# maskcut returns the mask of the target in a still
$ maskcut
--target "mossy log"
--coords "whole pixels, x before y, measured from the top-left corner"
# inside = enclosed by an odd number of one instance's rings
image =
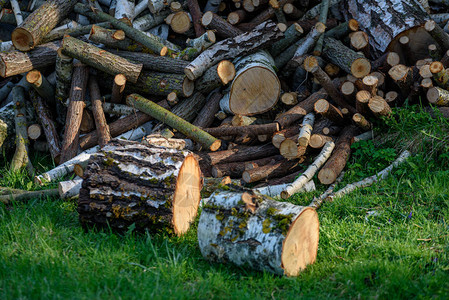
[[[192,95],[194,91],[194,82],[190,80],[183,74],[173,74],[157,72],[147,71],[143,71],[138,78],[136,84],[131,85],[127,85],[126,90],[129,93],[141,93],[147,95],[159,95],[166,96],[174,91],[179,97],[188,97]]]
[[[357,53],[351,49],[343,45],[343,43],[339,41],[332,38],[325,38],[324,42],[323,55],[331,62],[341,68],[345,72],[354,76],[358,78],[362,78],[367,75],[371,72],[371,64],[369,60],[365,58],[362,54]]]
[[[190,63],[183,60],[170,58],[170,57],[159,56],[147,53],[142,53],[125,51],[113,50],[111,48],[110,52],[121,57],[139,64],[143,64],[143,69],[167,73],[184,74],[184,68]]]
[[[78,203],[78,211],[81,223],[85,225],[97,225],[101,227],[110,227],[120,231],[127,230],[128,226],[134,224],[136,229],[154,231],[164,230],[179,235],[186,233],[196,216],[200,201],[201,181],[201,172],[197,161],[190,152],[153,146],[149,146],[134,142],[119,140],[112,140],[99,153],[91,157],[87,166]]]
[[[298,276],[307,266],[315,261],[317,253],[319,234],[319,223],[317,213],[313,208],[297,206],[286,202],[278,202],[269,197],[256,194],[252,192],[217,191],[213,194],[203,208],[198,227],[198,239],[201,252],[204,257],[215,262],[230,262],[240,266],[245,265],[258,270],[271,272],[279,275]]]
[[[62,43],[63,53],[70,56],[78,59],[84,63],[111,75],[123,74],[131,82],[136,83],[144,65],[131,62],[121,57],[89,44],[75,38],[69,36],[65,36]]]
[[[136,94],[132,94],[127,97],[127,104],[131,106],[135,106],[139,110],[153,117],[179,131],[188,137],[197,142],[207,149],[211,151],[216,151],[221,145],[221,141],[217,139],[195,126],[158,105]]]
[[[36,47],[31,51],[25,53],[20,51],[11,51],[3,53],[0,53],[0,77],[8,77],[19,74],[23,73],[28,72],[34,69],[38,69],[49,66],[54,65],[56,57],[57,51],[60,45],[60,41],[57,42],[49,43],[41,45]]]
[[[12,32],[11,40],[13,41],[15,48],[21,51],[29,51],[39,44],[42,39],[69,13],[77,2],[76,0],[51,0],[46,2],[26,18],[23,23]]]

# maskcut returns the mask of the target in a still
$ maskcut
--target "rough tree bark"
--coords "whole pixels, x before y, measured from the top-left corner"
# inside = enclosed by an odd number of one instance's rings
[[[85,225],[109,226],[118,230],[125,230],[133,223],[139,231],[147,229],[151,231],[164,230],[173,231],[177,236],[186,233],[196,216],[200,201],[201,181],[201,173],[197,161],[190,152],[153,146],[147,146],[139,143],[120,140],[112,140],[103,150],[91,158],[86,169],[78,204],[78,210],[81,222]]]

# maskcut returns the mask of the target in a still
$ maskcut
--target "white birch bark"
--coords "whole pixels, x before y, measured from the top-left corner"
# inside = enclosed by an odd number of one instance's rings
[[[73,180],[63,181],[58,183],[58,187],[59,195],[61,199],[66,199],[77,198],[79,195],[80,190],[82,185],[83,179],[77,176]]]
[[[251,194],[247,192],[241,193],[226,191],[218,191],[213,194],[208,203],[203,205],[203,209],[198,226],[198,240],[200,249],[203,256],[211,261],[230,262],[240,266],[244,265],[254,269],[266,271],[281,275],[297,276],[306,265],[311,263],[315,260],[318,243],[318,220],[314,209],[294,205],[290,203],[274,201],[265,196]],[[297,259],[295,266],[287,269],[284,267],[290,264],[290,260],[286,258],[284,251],[289,253],[289,249],[284,249],[285,242],[289,237],[289,233],[294,224],[304,216],[310,217],[309,222],[301,233],[302,238],[307,238],[312,246],[305,250],[301,237],[296,241]]]
[[[298,142],[299,146],[307,147],[308,146],[311,135],[313,128],[315,117],[314,113],[310,113],[305,116],[301,125],[301,127],[298,138]]]
[[[327,142],[315,160],[299,178],[292,183],[281,193],[281,197],[285,200],[301,189],[306,183],[312,179],[314,175],[321,167],[327,160],[330,156],[335,146],[334,142],[330,141],[331,142]]]

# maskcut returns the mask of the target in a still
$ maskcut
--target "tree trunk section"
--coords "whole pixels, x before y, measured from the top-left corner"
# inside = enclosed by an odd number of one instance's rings
[[[19,74],[28,72],[34,69],[38,69],[46,67],[55,64],[56,54],[60,44],[59,40],[58,42],[44,44],[39,46],[35,47],[32,51],[24,53],[19,51],[11,51],[3,53],[0,53],[0,77],[8,77]]]
[[[16,49],[23,51],[29,51],[39,44],[42,39],[70,12],[77,1],[73,0],[51,0],[46,2],[27,17],[23,23],[13,31],[11,38]]]
[[[307,266],[315,261],[317,253],[319,234],[319,224],[316,211],[312,208],[297,206],[290,203],[274,201],[265,196],[257,195],[252,192],[237,192],[223,191],[212,195],[207,204],[203,205],[203,209],[198,226],[198,239],[201,252],[204,257],[215,262],[231,262],[240,266],[248,266],[254,269],[271,272],[279,275],[298,276]]]
[[[186,233],[196,216],[200,201],[201,181],[201,172],[197,162],[190,152],[151,146],[146,146],[139,143],[119,140],[112,140],[101,152],[91,158],[85,172],[85,178],[83,182],[78,203],[78,210],[81,222],[85,225],[98,225],[102,227],[109,226],[120,231],[127,230],[128,226],[135,224],[137,230],[148,230],[152,231],[167,230],[178,235]]]
[[[106,51],[72,37],[66,35],[63,40],[62,46],[64,54],[65,54],[78,59],[84,63],[111,75],[123,74],[130,82],[136,83],[143,67],[143,65],[133,63],[119,56],[110,53]]]

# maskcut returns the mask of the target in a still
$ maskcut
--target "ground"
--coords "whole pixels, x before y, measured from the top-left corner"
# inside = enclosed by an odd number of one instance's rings
[[[225,299],[266,298],[280,299],[307,298],[429,298],[446,299],[449,294],[449,122],[436,115],[435,120],[417,105],[396,110],[393,118],[378,122],[377,140],[353,144],[353,151],[342,186],[375,173],[391,163],[404,148],[413,151],[414,157],[395,170],[386,180],[324,205],[318,211],[320,222],[320,238],[317,261],[296,278],[287,278],[226,264],[209,263],[201,255],[197,244],[196,223],[185,236],[139,234],[130,230],[124,234],[117,234],[110,231],[83,230],[79,223],[76,211],[76,201],[64,202],[56,198],[38,199],[6,206],[0,204],[0,299],[32,299],[142,299],[191,298],[200,299],[221,298]],[[0,185],[32,190],[38,188],[24,172],[12,174],[7,171],[8,163],[5,157],[1,172]],[[297,194],[287,201],[306,206],[313,196],[324,190],[325,186],[318,186],[319,191],[306,194]],[[42,170],[51,168],[48,157],[36,156],[34,160],[36,168]]]

